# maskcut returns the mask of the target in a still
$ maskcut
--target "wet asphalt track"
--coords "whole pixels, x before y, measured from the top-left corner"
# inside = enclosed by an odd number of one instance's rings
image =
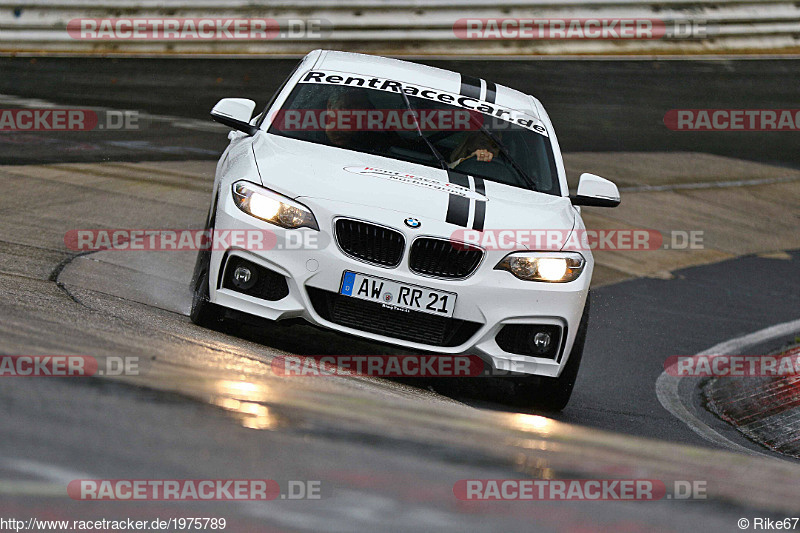
[[[0,514],[37,513],[50,506],[54,485],[84,473],[99,477],[226,478],[261,476],[276,479],[325,479],[330,486],[344,486],[322,502],[291,502],[291,506],[248,507],[173,505],[94,507],[89,514],[145,515],[193,513],[236,517],[237,530],[331,530],[420,529],[461,530],[511,529],[573,530],[599,525],[610,530],[681,530],[701,524],[708,530],[734,531],[736,518],[757,513],[714,503],[633,505],[563,504],[481,507],[458,505],[446,491],[455,479],[543,475],[541,468],[519,468],[461,442],[432,445],[432,439],[389,436],[330,421],[297,419],[291,409],[280,413],[273,431],[253,431],[241,427],[220,411],[172,395],[94,381],[76,384],[39,382],[4,384],[0,392],[3,409]],[[712,446],[659,406],[653,387],[667,356],[696,353],[728,338],[797,318],[800,253],[792,252],[792,260],[751,257],[678,271],[674,280],[639,279],[593,290],[593,312],[584,363],[571,405],[554,419],[625,434],[707,447]],[[795,134],[691,134],[670,132],[659,122],[668,109],[709,107],[764,108],[794,107],[800,61],[732,62],[548,62],[535,63],[436,62],[538,94],[550,110],[565,151],[647,150],[653,151],[693,150],[798,166]],[[66,295],[47,280],[60,255],[46,247],[14,249],[11,219],[23,198],[15,182],[14,193],[3,202],[3,271],[15,274],[4,279],[6,327],[2,331],[8,347],[35,351],[60,347],[193,351],[174,340],[227,349],[226,365],[250,359],[258,343],[274,345],[274,337],[249,330],[207,334],[187,325],[184,317],[88,292]],[[225,96],[252,97],[261,103],[292,66],[288,61],[51,60],[1,59],[0,93],[68,105],[131,109],[201,121],[216,100]],[[70,134],[0,134],[0,164],[78,161],[190,159],[213,158],[225,145],[224,131],[191,123],[177,131],[169,122],[152,121],[145,129],[129,132]],[[517,410],[494,402],[472,384],[410,382],[376,386],[374,394],[398,394],[448,409],[452,399],[498,411]],[[76,516],[88,513],[84,504],[59,501],[57,514]],[[31,481],[28,493],[3,492],[10,479]],[[743,446],[755,448],[709,416],[706,421]],[[45,218],[34,224],[56,233],[60,220]],[[16,301],[40,302],[36,311],[20,312]],[[35,266],[37,274],[13,264],[16,260]],[[41,464],[61,467],[43,473]],[[789,339],[776,339],[764,352]],[[1,107],[17,107],[7,98]],[[584,464],[579,470],[599,474]],[[406,431],[419,431],[412,421]]]

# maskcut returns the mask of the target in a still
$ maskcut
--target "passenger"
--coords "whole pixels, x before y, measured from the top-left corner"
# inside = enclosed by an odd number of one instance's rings
[[[325,126],[325,134],[330,143],[335,146],[358,151],[369,152],[386,153],[390,147],[400,142],[396,134],[392,135],[386,131],[358,130],[356,122],[352,117],[349,122],[353,129],[339,129],[335,126],[340,122],[335,116],[327,120]],[[328,98],[327,109],[333,112],[374,110],[374,107],[363,90],[355,90],[340,91]]]
[[[486,162],[490,162],[498,155],[500,151],[496,144],[484,134],[479,132],[474,132],[467,135],[458,147],[452,152],[449,165],[451,169],[455,168],[461,163],[468,159],[475,157],[477,161]]]

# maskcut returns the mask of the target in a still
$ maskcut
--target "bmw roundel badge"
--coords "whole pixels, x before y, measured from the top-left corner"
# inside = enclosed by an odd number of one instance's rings
[[[421,222],[418,219],[410,217],[404,220],[405,225],[413,229],[417,229],[421,226]]]

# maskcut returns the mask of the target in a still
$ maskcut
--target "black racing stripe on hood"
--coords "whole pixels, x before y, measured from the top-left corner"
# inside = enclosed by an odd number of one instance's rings
[[[485,183],[483,178],[475,176],[473,179],[474,179],[475,185],[475,190],[482,195],[485,195]]]
[[[464,227],[467,227],[469,215],[470,200],[466,197],[454,194],[450,194],[446,218],[446,222]],[[450,182],[464,187],[469,188],[469,180],[466,175],[456,172],[448,170],[448,178]]]
[[[473,229],[479,231],[483,231],[485,222],[486,206],[486,201],[476,200],[475,209],[475,214],[473,224]],[[485,195],[485,184],[483,178],[478,177],[474,177],[475,188],[476,192],[482,195]]]

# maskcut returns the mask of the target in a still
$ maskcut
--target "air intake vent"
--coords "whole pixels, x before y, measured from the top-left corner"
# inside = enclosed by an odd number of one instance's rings
[[[239,257],[233,256],[228,259],[225,269],[225,274],[222,287],[262,299],[270,301],[278,301],[289,295],[289,289],[286,278],[280,274]]]
[[[453,347],[466,343],[480,328],[483,324],[413,311],[406,312],[390,309],[380,303],[366,301],[311,287],[306,288],[315,311],[324,319],[343,326],[388,337],[440,347]]]

